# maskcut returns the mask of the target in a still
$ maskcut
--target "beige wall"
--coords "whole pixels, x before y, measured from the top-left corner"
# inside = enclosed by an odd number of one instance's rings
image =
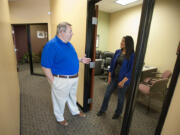
[[[148,65],[152,65],[157,66],[160,71],[162,72],[167,69],[171,70],[172,71],[173,69],[176,57],[176,52],[177,46],[180,40],[180,36],[179,38],[180,32],[180,1],[178,0],[157,0],[154,11],[154,15],[153,16],[152,21],[149,38],[146,56],[145,57],[145,63]]]
[[[14,48],[12,40],[11,29],[10,25],[9,12],[8,1],[6,0],[1,0],[0,3],[0,64],[0,76],[0,105],[0,135],[19,135],[20,133],[20,97],[18,79],[16,68],[16,64],[15,57]]]
[[[48,23],[49,39],[51,38],[50,32],[51,34],[50,23],[50,15],[48,15],[48,13],[50,10],[49,0],[15,0],[17,1],[13,1],[9,2],[10,13],[11,23],[13,24],[17,24],[38,23]]]
[[[176,58],[175,52],[179,41],[180,29],[180,14],[179,16],[180,10],[180,5],[178,0],[157,0],[156,2],[152,20],[151,26],[148,43],[147,52],[145,58],[145,64],[158,67],[159,71],[163,72],[164,70],[168,69],[172,71],[173,69],[173,64],[175,61],[175,56]],[[110,51],[114,51],[118,48],[120,47],[120,42],[123,36],[126,35],[130,35],[134,38],[135,44],[136,47],[140,18],[142,5],[138,6],[121,11],[114,13],[110,15],[110,26],[108,50]]]
[[[138,6],[131,8],[117,12],[110,14],[110,22],[109,35],[108,50],[114,52],[115,50],[120,48],[120,43],[123,36],[127,35],[131,35],[133,38],[135,42],[135,46],[136,44],[136,43],[138,32],[139,25],[141,12],[141,7],[143,6]]]
[[[110,14],[108,13],[104,13],[106,12],[99,11],[98,14],[98,24],[97,33],[99,36],[99,47],[95,49],[97,50],[106,51],[107,51],[108,44],[109,34],[109,26]]]
[[[51,0],[50,3],[51,13],[52,11],[51,19],[51,23],[52,35],[53,37],[56,33],[56,27],[58,23],[62,21],[66,21],[72,24],[72,27],[74,35],[73,36],[71,42],[74,46],[77,52],[79,57],[81,57],[85,55],[86,28],[87,9],[87,1],[85,0],[81,1],[83,0]],[[78,103],[83,106],[84,82],[84,65],[82,64],[80,64],[79,80],[79,84],[77,96]]]
[[[180,135],[180,116],[179,118],[180,112],[180,104],[179,106],[180,100],[180,75],[175,89],[175,90],[172,101],[171,102],[169,110],[166,118],[162,132],[162,134],[160,135]]]

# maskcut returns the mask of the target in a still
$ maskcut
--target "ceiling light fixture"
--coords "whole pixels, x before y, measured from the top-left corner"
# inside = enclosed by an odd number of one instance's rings
[[[115,1],[117,4],[126,5],[132,3],[136,1],[139,1],[137,0],[117,0]]]

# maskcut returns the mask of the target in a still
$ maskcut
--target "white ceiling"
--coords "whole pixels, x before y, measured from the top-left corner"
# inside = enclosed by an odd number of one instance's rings
[[[106,12],[111,13],[126,9],[127,8],[133,7],[138,5],[142,4],[143,0],[139,0],[135,2],[124,6],[119,4],[115,3],[115,0],[103,0],[99,2],[95,5],[98,5],[99,6],[99,10],[102,11]]]

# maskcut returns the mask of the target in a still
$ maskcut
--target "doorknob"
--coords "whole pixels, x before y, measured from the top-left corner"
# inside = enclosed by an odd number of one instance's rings
[[[17,52],[19,50],[15,48],[14,51]]]

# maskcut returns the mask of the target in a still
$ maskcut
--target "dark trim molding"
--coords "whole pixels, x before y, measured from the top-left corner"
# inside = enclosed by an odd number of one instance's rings
[[[167,94],[164,101],[161,114],[158,122],[158,126],[156,128],[155,135],[160,135],[163,127],[164,125],[165,120],[168,112],[171,101],[174,93],[177,81],[180,74],[180,52],[177,57],[173,72],[171,80],[169,86]]]
[[[83,110],[83,107],[77,102],[78,107],[82,110]]]
[[[33,73],[32,75],[43,77],[47,77],[43,74]]]
[[[135,60],[132,73],[132,80],[130,84],[129,89],[132,91],[128,98],[124,116],[123,122],[120,135],[128,135],[131,123],[134,107],[135,101],[136,89],[140,78],[141,72],[143,66],[144,58],[146,50],[149,33],[152,16],[154,7],[155,0],[144,0],[143,3],[142,7],[140,24],[139,29],[137,44],[136,49],[135,56]]]
[[[27,31],[27,35],[28,47],[29,56],[30,68],[30,74],[33,75],[34,73],[33,68],[32,55],[32,49],[31,45],[30,32],[30,24],[26,24]]]
[[[25,25],[38,25],[47,24],[48,26],[48,23],[27,23],[23,24],[25,23],[13,24],[14,23],[10,24],[14,26]]]
[[[26,25],[27,32],[27,36],[28,48],[29,55],[30,69],[30,74],[33,75],[45,77],[45,75],[37,73],[34,73],[33,67],[32,52],[31,40],[30,33],[30,25],[42,25],[46,24],[48,27],[48,23],[31,23],[27,24],[23,24]],[[23,25],[21,24],[12,24],[15,25]]]
[[[93,36],[95,28],[93,24],[92,26],[92,18],[95,14],[95,3],[99,2],[101,0],[90,0],[92,1],[88,1],[87,10],[87,19],[86,36],[86,45],[85,50],[86,56],[92,58],[93,56]],[[86,112],[90,110],[90,104],[88,104],[88,99],[90,98],[91,92],[90,94],[91,86],[91,77],[92,69],[90,69],[89,65],[85,65],[84,78],[84,90],[83,107],[83,111]]]

